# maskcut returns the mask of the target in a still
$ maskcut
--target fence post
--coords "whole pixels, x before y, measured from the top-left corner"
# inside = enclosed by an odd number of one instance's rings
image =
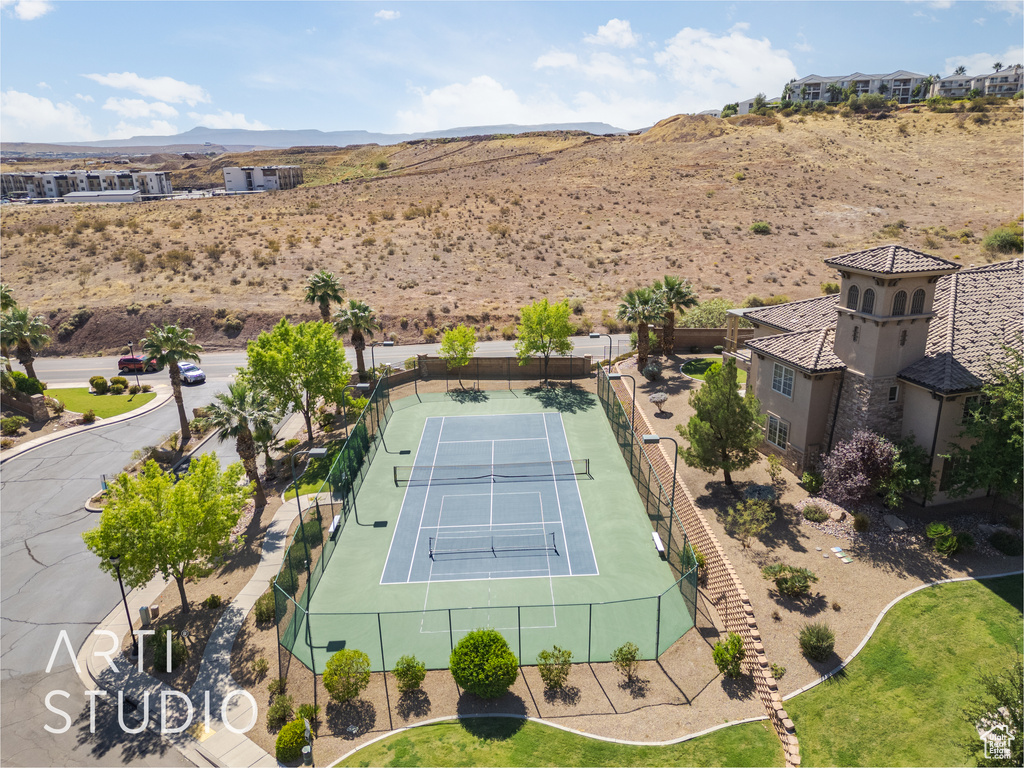
[[[454,644],[452,627],[451,608],[447,609],[448,617],[449,628],[450,646],[450,650],[453,651],[454,649]]]
[[[591,661],[592,619],[593,607],[593,603],[589,603],[588,630],[588,649],[587,660],[589,664]]]
[[[657,659],[660,655],[660,631],[661,609],[661,595],[657,595],[656,633],[655,654],[654,658]]]
[[[517,620],[518,642],[518,647],[519,665],[522,666],[522,651],[521,630],[522,626],[521,621],[521,606],[517,606]]]
[[[384,651],[383,636],[380,612],[377,612],[378,626],[378,631],[381,654],[382,666],[382,672],[385,676],[385,687],[386,685],[386,678],[387,666]]]

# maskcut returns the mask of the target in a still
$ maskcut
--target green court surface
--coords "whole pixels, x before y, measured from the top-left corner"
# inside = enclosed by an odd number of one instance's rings
[[[652,527],[597,397],[576,389],[559,398],[543,392],[486,392],[458,400],[442,395],[398,399],[384,435],[387,449],[378,449],[356,499],[356,516],[350,515],[309,601],[309,616],[294,608],[281,624],[282,641],[303,663],[320,673],[329,657],[340,648],[356,648],[368,654],[375,670],[392,668],[399,655],[414,654],[431,668],[446,668],[451,648],[466,632],[483,626],[499,629],[525,665],[534,663],[538,651],[556,644],[573,651],[575,660],[607,661],[614,649],[628,641],[637,644],[646,659],[659,655],[694,625],[681,590],[670,566],[659,558],[652,543]],[[395,486],[393,467],[412,464],[428,417],[560,412],[572,458],[589,458],[591,477],[577,481],[599,573],[595,576],[554,576],[380,584],[407,488]]]

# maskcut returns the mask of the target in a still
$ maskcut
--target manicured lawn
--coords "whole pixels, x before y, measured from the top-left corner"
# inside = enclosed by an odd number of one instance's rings
[[[368,746],[339,764],[345,766],[698,766],[774,766],[783,764],[782,746],[767,721],[726,728],[696,739],[665,747],[640,747],[615,744],[591,739],[532,722],[501,718],[481,718],[447,722],[410,729]]]
[[[979,676],[984,672],[996,672],[1012,663],[1015,647],[1022,647],[1022,577],[1014,576],[1000,579],[946,584],[918,592],[901,601],[887,615],[863,650],[839,676],[785,703],[797,729],[803,765],[826,766],[951,766],[968,764],[965,753],[956,742],[970,738],[973,728],[959,717],[965,698],[979,692]]]
[[[50,388],[46,390],[46,394],[61,401],[69,411],[84,413],[91,409],[97,417],[107,418],[119,415],[133,410],[151,401],[156,397],[156,393],[140,393],[136,395],[123,394],[119,395],[98,395],[91,393],[87,387],[59,389]]]
[[[703,381],[707,370],[715,363],[721,363],[722,360],[720,356],[686,360],[682,367],[682,372],[693,378]],[[742,369],[737,369],[737,382],[742,385],[746,383],[747,373]]]

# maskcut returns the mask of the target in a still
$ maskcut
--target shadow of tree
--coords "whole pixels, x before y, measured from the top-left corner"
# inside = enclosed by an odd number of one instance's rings
[[[327,705],[325,723],[330,734],[346,739],[352,739],[359,735],[373,730],[376,723],[376,710],[372,703],[361,699],[354,699],[343,703],[331,701]],[[354,731],[348,730],[354,727]]]
[[[463,389],[459,390],[450,390],[447,394],[452,400],[460,404],[473,403],[480,403],[489,401],[490,397],[486,392],[480,390],[470,389]]]
[[[400,695],[396,708],[397,713],[402,719],[407,720],[413,717],[423,717],[430,713],[431,705],[428,693],[419,688],[413,690],[407,691]]]
[[[745,700],[753,699],[756,689],[752,677],[746,675],[736,678],[722,677],[722,689],[730,699]]]
[[[661,411],[655,413],[654,416],[656,419],[671,420],[674,416],[674,412],[670,411]]]
[[[638,677],[622,680],[619,684],[619,688],[629,693],[631,697],[635,699],[640,698],[645,698],[648,692],[650,685],[650,681],[644,678]]]
[[[528,395],[535,398],[545,407],[554,409],[564,413],[575,413],[589,410],[595,406],[597,402],[594,395],[575,384],[567,384],[560,386],[553,386],[548,388],[540,387],[532,387],[525,390]]]
[[[85,704],[75,720],[77,748],[87,752],[102,764],[120,763],[125,764],[141,761],[148,757],[166,754],[172,747],[159,736],[159,702],[150,697],[149,706],[149,721],[146,729],[136,734],[126,732],[119,723],[117,695],[113,693],[108,697],[97,697],[95,709],[95,730],[91,724],[90,705]],[[124,705],[124,725],[133,730],[142,724],[142,707],[137,707],[126,698]],[[105,757],[113,750],[120,750],[116,761]]]
[[[457,703],[456,710],[461,725],[470,733],[482,739],[507,739],[520,730],[526,722],[527,708],[523,698],[510,692],[499,698],[487,700],[463,691]],[[515,717],[500,717],[508,714]]]
[[[543,694],[545,701],[551,704],[559,703],[571,706],[578,703],[581,697],[581,692],[579,688],[575,686],[565,686],[560,689],[545,689]]]
[[[779,606],[796,613],[802,614],[806,616],[812,616],[825,610],[829,604],[828,599],[822,593],[817,593],[800,598],[795,598],[783,595],[773,588],[769,588],[769,594]]]

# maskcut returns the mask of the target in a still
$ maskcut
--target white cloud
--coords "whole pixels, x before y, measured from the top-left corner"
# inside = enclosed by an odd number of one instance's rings
[[[137,136],[171,136],[179,133],[178,128],[169,122],[160,120],[154,120],[147,124],[131,124],[121,121],[109,131],[105,139],[125,139]]]
[[[210,96],[204,88],[165,76],[152,78],[144,78],[133,72],[102,74],[87,74],[83,76],[103,85],[113,88],[132,91],[146,97],[164,102],[177,103],[185,102],[191,107],[200,102],[210,102]]]
[[[375,18],[385,21],[390,21],[397,20],[401,15],[399,11],[389,10],[381,10],[374,14]]]
[[[947,9],[953,6],[955,0],[929,0],[928,5],[933,8],[940,9]]]
[[[998,0],[986,4],[988,8],[996,12],[1003,12],[1007,13],[1012,17],[1020,16],[1024,11],[1024,5],[1018,0]]]
[[[727,35],[717,36],[703,29],[685,28],[669,40],[664,50],[655,53],[654,60],[678,83],[677,98],[686,111],[699,111],[764,92],[769,97],[779,95],[784,84],[799,75],[786,50],[774,49],[769,40],[748,37],[740,25],[735,25]]]
[[[640,37],[633,32],[629,21],[613,18],[606,24],[599,27],[596,35],[588,35],[584,36],[584,42],[597,45],[609,45],[621,48],[635,47],[640,41]]]
[[[985,17],[978,17],[973,20],[973,23],[980,25],[978,26],[982,26],[984,25],[986,20]]]
[[[596,80],[632,83],[656,80],[655,75],[642,67],[632,68],[620,57],[607,52],[599,52],[594,54],[585,62],[574,54],[557,50],[541,56],[534,62],[534,69],[551,68],[562,68],[577,72],[588,78]],[[646,60],[638,59],[634,61],[646,64]]]
[[[132,119],[136,118],[159,117],[176,117],[179,113],[175,108],[162,102],[147,102],[141,99],[109,97],[101,108],[116,112],[119,116]]]
[[[18,19],[27,21],[36,19],[55,9],[53,4],[47,0],[0,0],[0,5],[4,8],[12,8],[15,15]]]
[[[268,126],[257,120],[250,122],[246,119],[243,113],[232,113],[222,110],[216,113],[202,114],[194,112],[189,112],[188,117],[205,127],[219,129],[233,129],[270,130]]]
[[[808,43],[806,37],[802,31],[801,31],[797,33],[798,42],[793,44],[793,48],[798,51],[804,53],[814,52],[814,47]]]
[[[48,99],[9,89],[0,95],[0,129],[5,141],[17,141],[36,142],[89,140],[97,138],[92,129],[89,119],[80,112],[76,106],[66,102],[56,103]]]
[[[76,93],[74,97],[82,101],[91,103],[94,102],[94,98],[90,95],[78,93]]]
[[[988,53],[986,52],[945,58],[944,72],[950,73],[959,66],[965,66],[968,74],[974,76],[993,73],[992,65],[997,62],[1001,62],[1004,67],[1011,66],[1018,63],[1024,63],[1024,47],[1008,48],[1003,53]]]

